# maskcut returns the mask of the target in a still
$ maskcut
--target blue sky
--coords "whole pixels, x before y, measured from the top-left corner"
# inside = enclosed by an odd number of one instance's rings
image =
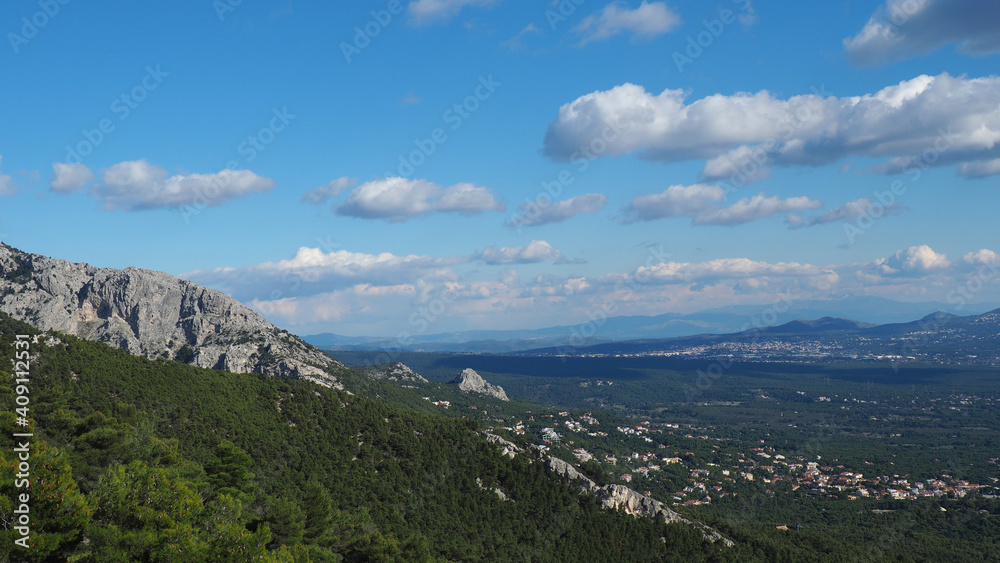
[[[0,57],[7,78],[0,107],[0,239],[23,250],[108,267],[135,266],[168,272],[228,292],[293,332],[388,335],[484,328],[526,328],[579,323],[604,314],[688,312],[732,304],[770,304],[782,293],[803,299],[866,295],[967,306],[1000,299],[997,267],[1000,149],[999,7],[986,0],[900,0],[855,2],[601,1],[426,0],[360,3],[196,1],[156,3],[17,0],[0,7],[5,42]]]

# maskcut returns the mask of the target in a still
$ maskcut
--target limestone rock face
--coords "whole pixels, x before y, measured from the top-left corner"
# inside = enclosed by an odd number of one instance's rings
[[[493,385],[487,382],[476,372],[472,368],[467,368],[450,383],[458,384],[460,390],[469,393],[476,393],[488,395],[504,401],[510,401],[502,387]]]
[[[292,335],[272,325],[257,313],[229,296],[163,273],[135,268],[116,270],[24,253],[0,243],[0,310],[41,330],[55,330],[119,347],[132,354],[153,358],[179,359],[200,367],[220,369],[238,373],[261,373],[277,377],[306,379],[328,387],[343,388],[333,373],[346,369],[344,365]]]
[[[513,459],[518,454],[523,452],[517,445],[494,434],[483,432],[482,434],[487,440],[489,442],[498,446],[503,454]]]
[[[655,518],[662,513],[667,523],[684,523],[695,526],[711,541],[721,541],[728,546],[733,546],[732,540],[725,538],[715,530],[703,524],[690,521],[674,511],[662,502],[637,492],[623,485],[611,484],[601,486],[580,472],[572,465],[558,458],[543,456],[543,462],[548,469],[568,480],[578,484],[583,492],[594,494],[602,503],[604,507],[612,510],[621,509],[630,515]]]
[[[724,537],[717,531],[703,524],[686,519],[663,503],[623,485],[611,484],[601,486],[578,470],[571,464],[558,458],[552,457],[541,448],[531,444],[529,453],[550,471],[566,480],[579,486],[582,493],[595,495],[601,502],[603,507],[612,510],[620,509],[633,516],[655,518],[662,513],[667,523],[681,523],[693,526],[701,531],[705,538],[713,542],[720,541],[731,548],[735,542]],[[513,458],[518,455],[525,454],[525,450],[499,436],[486,432],[481,432],[489,442],[499,447],[503,454]]]
[[[361,368],[362,372],[372,379],[389,381],[403,383],[426,383],[429,381],[409,368],[404,363],[396,362],[397,363],[368,366]]]

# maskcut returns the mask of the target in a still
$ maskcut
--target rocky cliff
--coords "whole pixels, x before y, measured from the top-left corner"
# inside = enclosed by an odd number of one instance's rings
[[[536,446],[530,446],[535,454],[548,470],[580,486],[581,492],[595,495],[606,509],[616,510],[620,509],[633,516],[655,518],[661,514],[667,523],[683,523],[696,527],[712,542],[720,541],[730,547],[734,545],[733,541],[724,537],[717,531],[703,524],[686,519],[663,503],[646,495],[641,494],[627,486],[615,484],[600,485],[579,471],[570,463],[548,455]],[[493,434],[482,432],[488,441],[498,446],[504,454],[512,458],[525,452],[513,443]]]
[[[115,270],[25,253],[0,243],[0,310],[42,330],[56,330],[119,347],[132,354],[153,358],[177,359],[197,366],[239,373],[261,373],[284,378],[300,378],[330,387],[342,388],[335,375],[346,367],[295,336],[268,323],[257,313],[228,296],[163,273],[135,268]]]
[[[460,390],[467,393],[477,393],[492,396],[503,401],[510,401],[502,387],[493,385],[487,382],[476,372],[472,368],[466,369],[450,383],[458,384]]]
[[[688,520],[659,501],[623,485],[609,484],[601,486],[580,472],[572,465],[558,458],[546,457],[544,463],[548,469],[579,485],[582,491],[596,495],[604,507],[613,510],[621,509],[629,515],[655,518],[661,514],[667,523],[684,523],[697,527],[711,541],[721,541],[728,546],[732,546],[733,542],[708,526]]]

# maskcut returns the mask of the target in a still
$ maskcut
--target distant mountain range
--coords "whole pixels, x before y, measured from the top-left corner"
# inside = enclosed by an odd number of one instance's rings
[[[1000,365],[1000,308],[980,315],[959,316],[943,312],[934,313],[916,321],[875,325],[841,318],[827,317],[812,321],[796,320],[778,326],[757,328],[729,334],[706,334],[664,339],[642,339],[573,347],[550,347],[521,352],[530,355],[658,355],[695,358],[728,358],[771,361],[838,360],[867,360]]]
[[[667,339],[695,335],[736,333],[746,326],[773,325],[797,319],[858,318],[859,327],[844,325],[844,329],[869,327],[894,323],[903,323],[942,311],[951,314],[962,313],[960,309],[938,302],[910,303],[875,297],[845,297],[839,299],[790,301],[774,306],[769,304],[733,306],[688,314],[670,313],[653,316],[620,316],[573,325],[521,330],[481,330],[415,335],[405,347],[393,338],[364,336],[352,337],[328,333],[304,336],[306,342],[329,351],[390,350],[455,353],[508,353],[572,345],[580,347],[640,339]],[[1000,304],[979,304],[976,311],[985,311],[997,308]]]

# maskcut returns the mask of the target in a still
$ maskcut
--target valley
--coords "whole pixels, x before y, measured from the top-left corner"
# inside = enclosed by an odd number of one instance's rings
[[[977,366],[909,365],[895,370],[890,363],[821,364],[732,363],[722,375],[709,380],[706,362],[665,358],[537,358],[403,353],[398,358],[432,381],[412,390],[448,405],[437,405],[443,414],[478,420],[483,427],[516,443],[537,447],[574,465],[597,482],[623,484],[659,500],[688,517],[709,523],[736,539],[798,544],[807,530],[811,541],[821,536],[871,547],[876,538],[898,539],[898,527],[906,523],[908,536],[921,537],[921,545],[933,545],[931,538],[956,534],[976,537],[971,529],[998,531],[1000,426],[997,420],[999,370]],[[528,397],[542,405],[472,404],[431,382],[444,380],[458,365],[474,366],[485,379],[501,384],[515,399]],[[339,353],[347,364],[365,362],[365,353]],[[929,515],[931,508],[941,515],[914,525],[915,514]],[[872,559],[891,558],[892,546],[882,546]],[[933,558],[933,552],[910,546],[923,556]]]

